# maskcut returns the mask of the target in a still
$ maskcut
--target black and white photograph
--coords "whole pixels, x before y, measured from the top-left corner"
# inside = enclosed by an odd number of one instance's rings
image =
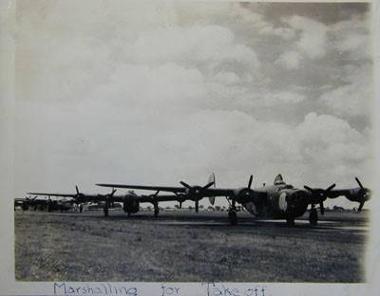
[[[2,58],[7,79],[2,78],[2,122],[1,135],[4,142],[0,159],[6,164],[2,179],[9,193],[2,197],[2,213],[7,212],[7,240],[10,246],[11,273],[15,283],[66,282],[268,283],[369,285],[375,273],[373,230],[376,194],[376,132],[374,7],[373,2],[328,2],[150,1],[105,1],[18,0],[2,4],[2,12],[12,9],[12,13],[2,13],[1,50],[13,59]],[[71,295],[65,283],[53,286]],[[162,285],[162,295],[184,295],[166,290]]]

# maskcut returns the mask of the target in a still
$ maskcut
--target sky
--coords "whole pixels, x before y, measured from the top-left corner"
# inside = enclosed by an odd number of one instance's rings
[[[94,183],[114,183],[176,186],[181,179],[190,184],[206,185],[209,173],[215,172],[217,187],[246,187],[250,174],[254,175],[254,186],[272,183],[277,173],[282,173],[285,181],[298,187],[308,186],[327,187],[332,183],[344,188],[357,186],[353,177],[358,176],[367,187],[373,185],[374,163],[373,145],[374,131],[372,111],[374,106],[370,20],[369,4],[341,3],[331,4],[164,1],[70,1],[17,1],[14,31],[15,50],[14,191],[17,197],[24,196],[26,191],[38,191],[72,193],[76,184],[86,193],[108,192]],[[347,204],[342,200],[334,200],[333,204]],[[349,203],[350,208],[358,205]]]

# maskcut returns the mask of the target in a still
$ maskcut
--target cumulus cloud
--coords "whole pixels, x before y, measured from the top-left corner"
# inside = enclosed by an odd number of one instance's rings
[[[333,25],[329,31],[329,33],[332,45],[340,54],[345,54],[350,61],[369,60],[371,56],[371,50],[369,34],[368,14],[364,14],[364,16],[355,16],[350,19],[339,22]]]
[[[259,66],[259,62],[254,51],[243,44],[236,43],[232,32],[226,28],[218,26],[193,26],[185,28],[181,27],[159,29],[149,32],[142,32],[133,46],[134,56],[138,61],[148,62],[153,61],[157,63],[169,60],[173,60],[190,63],[198,63],[217,64],[225,62],[238,63],[242,66],[245,65],[255,68]]]
[[[370,113],[373,95],[373,87],[371,77],[371,66],[367,64],[364,64],[359,67],[348,66],[344,68],[344,72],[345,84],[337,86],[321,95],[320,100],[332,109],[332,111],[339,115],[347,117],[353,117],[362,116],[367,117]]]
[[[77,10],[62,2],[55,5],[48,4],[26,7],[22,3],[19,12],[17,43],[17,71],[16,176],[24,185],[18,189],[20,194],[28,190],[69,190],[72,184],[81,183],[87,191],[94,191],[93,183],[102,181],[161,184],[169,184],[183,178],[192,183],[203,183],[211,169],[216,171],[219,186],[241,186],[246,184],[249,174],[254,172],[258,183],[272,181],[275,174],[281,172],[288,176],[287,180],[301,185],[307,180],[315,184],[325,185],[334,177],[338,181],[351,180],[353,172],[368,174],[369,147],[363,145],[371,136],[355,128],[348,117],[339,118],[340,114],[353,113],[338,100],[357,90],[357,97],[366,91],[358,86],[368,84],[369,77],[356,72],[356,66],[345,71],[333,69],[338,79],[331,81],[312,79],[312,83],[325,94],[319,100],[331,115],[317,114],[309,111],[315,106],[311,98],[320,97],[299,83],[312,75],[304,69],[316,69],[322,57],[341,46],[353,52],[355,41],[339,42],[331,49],[326,41],[326,26],[309,18],[296,16],[272,22],[261,14],[239,9],[229,10],[226,4],[204,13],[199,9],[186,14],[192,3],[159,6],[121,2],[115,6],[93,5],[88,12],[85,5]],[[241,19],[232,18],[237,11],[241,14]],[[326,81],[330,83],[329,89],[322,88]],[[278,79],[275,73],[286,73]],[[257,40],[267,40],[264,45]]]
[[[285,52],[274,62],[277,64],[279,64],[289,70],[294,70],[299,68],[302,58],[300,54],[298,52],[294,51],[287,51],[289,52]]]
[[[284,19],[282,20],[292,28],[298,31],[300,35],[300,37],[296,44],[299,49],[303,51],[304,54],[310,58],[315,59],[320,58],[324,56],[326,52],[327,32],[327,27],[322,23],[308,18],[294,15],[288,19]]]

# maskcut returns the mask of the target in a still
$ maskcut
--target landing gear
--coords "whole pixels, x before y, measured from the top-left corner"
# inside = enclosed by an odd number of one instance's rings
[[[288,217],[286,220],[288,226],[295,226],[295,221],[294,217]]]
[[[231,225],[237,225],[238,223],[237,212],[235,204],[235,200],[233,200],[231,205],[228,211],[228,215],[229,219]]]
[[[229,220],[231,225],[237,225],[238,223],[237,215],[236,210],[235,210],[231,208],[231,210],[230,208],[228,214]]]
[[[318,216],[317,211],[313,206],[310,211],[309,218],[309,220],[310,224],[314,226],[317,225],[318,221]]]
[[[109,203],[110,202],[106,201],[103,209],[104,213],[104,216],[107,217],[109,216]]]
[[[199,211],[199,200],[196,200],[195,203],[195,212],[198,213]]]
[[[154,217],[157,218],[159,214],[159,210],[158,203],[154,203]]]

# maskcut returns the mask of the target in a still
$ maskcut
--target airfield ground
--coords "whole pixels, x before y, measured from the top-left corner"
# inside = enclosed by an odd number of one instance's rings
[[[26,281],[193,281],[306,282],[361,282],[365,281],[362,269],[365,259],[365,248],[368,230],[367,213],[337,212],[328,212],[317,227],[310,227],[306,220],[296,220],[296,227],[289,227],[282,221],[256,221],[246,213],[239,213],[240,218],[238,226],[229,226],[225,212],[201,212],[197,214],[186,210],[161,212],[158,219],[152,217],[152,212],[141,212],[129,218],[120,210],[110,211],[110,217],[104,218],[101,211],[78,213],[51,213],[35,211],[15,211],[15,260],[16,280]]]

